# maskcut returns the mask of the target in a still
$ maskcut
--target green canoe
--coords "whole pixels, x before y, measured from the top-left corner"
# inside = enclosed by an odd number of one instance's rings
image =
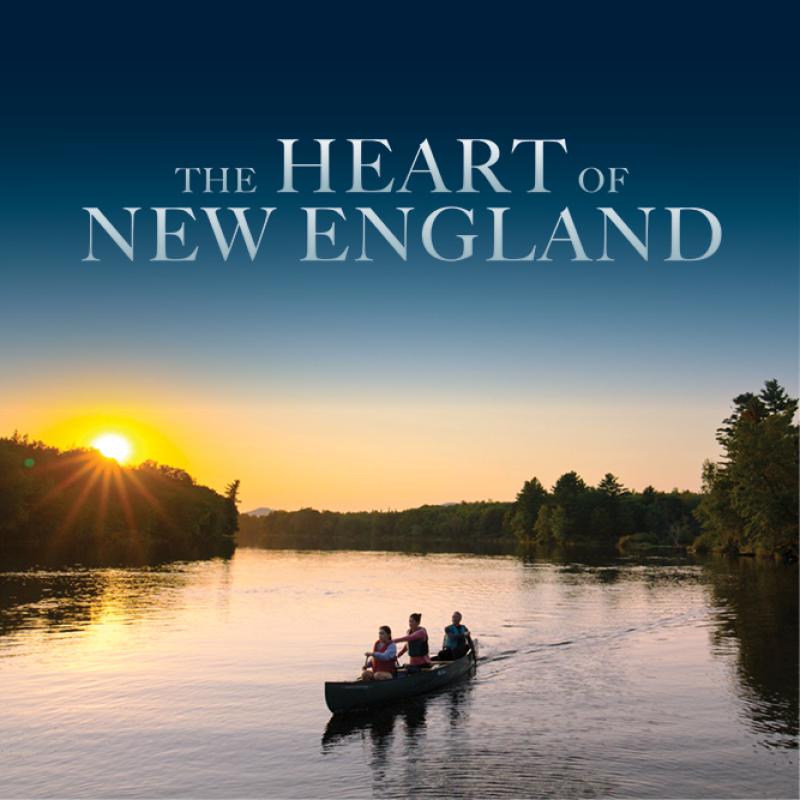
[[[429,668],[416,673],[408,674],[401,670],[394,679],[382,681],[345,681],[325,683],[325,698],[328,708],[335,713],[376,706],[383,706],[407,698],[428,693],[449,685],[471,672],[477,661],[477,642],[473,642],[473,648],[458,660],[446,662],[436,662]]]

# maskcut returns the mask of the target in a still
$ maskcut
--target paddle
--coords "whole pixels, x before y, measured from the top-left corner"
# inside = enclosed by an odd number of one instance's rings
[[[477,666],[477,656],[476,649],[470,634],[467,634],[466,638],[469,645],[472,656],[473,663]]]
[[[371,656],[367,655],[365,659],[365,661],[361,669],[362,675],[356,680],[360,681],[364,680],[364,672],[370,664],[370,660]]]

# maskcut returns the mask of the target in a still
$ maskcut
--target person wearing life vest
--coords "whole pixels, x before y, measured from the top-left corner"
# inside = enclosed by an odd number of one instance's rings
[[[465,655],[468,650],[471,643],[471,638],[469,629],[462,622],[462,616],[459,611],[455,611],[452,616],[452,623],[444,628],[444,635],[443,648],[437,655],[435,660],[440,661],[449,661],[458,659]]]
[[[380,626],[378,640],[374,643],[373,650],[365,653],[371,665],[363,670],[362,677],[363,681],[380,680],[386,680],[395,678],[397,653],[396,644],[392,641],[390,626]]]
[[[408,642],[398,654],[398,658],[408,651],[409,657],[408,672],[416,672],[432,663],[429,654],[428,635],[426,629],[420,626],[422,613],[412,613],[409,618],[409,628],[406,636],[395,638],[395,643]]]

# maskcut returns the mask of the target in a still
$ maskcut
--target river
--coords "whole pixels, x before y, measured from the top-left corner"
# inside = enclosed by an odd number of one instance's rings
[[[613,556],[426,555],[390,552],[264,550],[241,548],[232,559],[136,568],[0,572],[0,797],[209,797],[330,798],[351,797],[566,797],[798,797],[798,688],[797,569],[751,559],[628,558]],[[323,681],[356,675],[380,624],[402,631],[410,611],[420,611],[435,644],[455,608],[481,643],[481,658],[474,675],[452,689],[379,713],[333,720],[323,700]]]

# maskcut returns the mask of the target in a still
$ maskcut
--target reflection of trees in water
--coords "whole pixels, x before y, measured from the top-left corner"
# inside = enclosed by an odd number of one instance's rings
[[[715,614],[717,625],[713,632],[713,645],[718,654],[729,655],[732,643],[736,651],[736,670],[740,685],[741,695],[754,729],[768,737],[765,743],[769,745],[796,748],[798,731],[798,573],[796,565],[777,564],[757,559],[740,558],[735,560],[715,559],[708,562],[706,571],[717,608]]]
[[[560,544],[562,545],[530,545],[519,549],[518,553],[525,565],[534,565],[540,562],[546,562],[562,566],[564,571],[580,571],[593,567],[601,567],[618,565],[620,561],[620,554],[615,548],[603,547],[584,547]]]
[[[98,569],[44,572],[40,571],[0,573],[0,638],[21,630],[36,630],[51,633],[83,629],[100,620],[112,616],[131,621],[145,616],[154,609],[162,609],[175,601],[177,590],[182,588],[190,577],[189,573],[178,566],[167,568],[139,569]]]
[[[520,554],[523,564],[526,568],[525,577],[529,577],[542,564],[555,565],[559,581],[566,586],[579,586],[585,584],[603,584],[630,583],[641,584],[650,589],[656,589],[670,585],[683,586],[689,583],[703,584],[706,580],[697,558],[678,551],[656,555],[634,554],[621,554],[618,550],[570,546],[529,548]]]
[[[91,619],[91,604],[102,592],[102,583],[97,572],[79,573],[55,573],[37,574],[13,573],[0,576],[0,636],[5,636],[19,629],[28,628],[42,628],[46,630],[62,629],[67,626],[84,627]]]
[[[506,540],[492,540],[484,542],[469,542],[465,543],[431,539],[423,537],[397,541],[374,538],[365,540],[356,538],[350,539],[340,538],[333,542],[327,536],[308,534],[298,534],[290,536],[274,536],[267,542],[239,544],[239,547],[250,547],[261,550],[306,550],[330,552],[344,551],[365,552],[395,552],[422,555],[431,554],[514,555],[523,552],[515,542]]]

